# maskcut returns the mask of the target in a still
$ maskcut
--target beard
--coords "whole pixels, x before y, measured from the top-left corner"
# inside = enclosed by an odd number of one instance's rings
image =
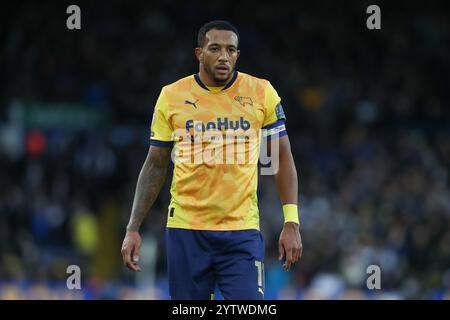
[[[213,82],[215,82],[220,85],[225,85],[231,77],[232,74],[234,69],[231,69],[227,76],[222,76],[215,73],[213,69],[209,66],[205,64],[204,65],[204,69],[207,75],[215,81]]]

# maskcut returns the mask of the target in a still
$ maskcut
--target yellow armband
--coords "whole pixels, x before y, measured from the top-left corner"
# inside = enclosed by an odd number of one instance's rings
[[[299,224],[298,211],[298,206],[295,204],[286,204],[281,208],[283,208],[284,218],[284,222],[294,222],[298,224]]]

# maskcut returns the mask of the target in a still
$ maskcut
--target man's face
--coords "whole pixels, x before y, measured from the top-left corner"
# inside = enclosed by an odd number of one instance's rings
[[[236,34],[233,31],[212,29],[206,33],[205,40],[202,48],[196,48],[196,54],[202,67],[208,76],[218,84],[223,85],[231,78],[235,65],[240,53],[237,48],[238,44],[238,39]]]

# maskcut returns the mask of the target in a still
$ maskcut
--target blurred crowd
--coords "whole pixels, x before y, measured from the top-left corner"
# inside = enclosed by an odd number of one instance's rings
[[[382,30],[371,31],[365,27],[367,2],[353,1],[339,4],[325,1],[296,4],[245,2],[236,6],[216,1],[153,3],[141,1],[133,2],[81,3],[82,29],[77,31],[66,30],[66,5],[24,1],[19,4],[5,4],[0,17],[0,298],[168,299],[164,238],[163,233],[169,196],[170,175],[142,230],[147,258],[143,263],[147,271],[136,277],[122,266],[120,248],[131,207],[137,177],[148,148],[149,126],[154,104],[162,86],[198,71],[198,66],[193,53],[198,28],[207,21],[219,18],[229,19],[241,33],[239,70],[270,80],[279,93],[288,119],[287,126],[299,177],[299,195],[301,230],[304,248],[303,257],[290,273],[285,273],[278,259],[277,241],[283,223],[280,202],[271,176],[261,176],[259,192],[261,227],[266,243],[266,298],[273,299],[410,299],[450,299],[450,90],[450,23],[448,5],[443,2],[409,4],[407,9],[397,4],[382,12]],[[83,289],[79,292],[65,290],[67,265],[81,266]],[[366,283],[369,265],[378,265],[381,271],[381,290],[368,290]]]

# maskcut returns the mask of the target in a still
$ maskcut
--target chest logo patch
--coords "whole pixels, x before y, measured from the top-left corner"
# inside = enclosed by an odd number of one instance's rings
[[[250,105],[248,106],[253,106],[253,102],[251,98],[249,97],[236,96],[235,95],[234,100],[238,101],[241,105],[245,107],[246,104]]]

